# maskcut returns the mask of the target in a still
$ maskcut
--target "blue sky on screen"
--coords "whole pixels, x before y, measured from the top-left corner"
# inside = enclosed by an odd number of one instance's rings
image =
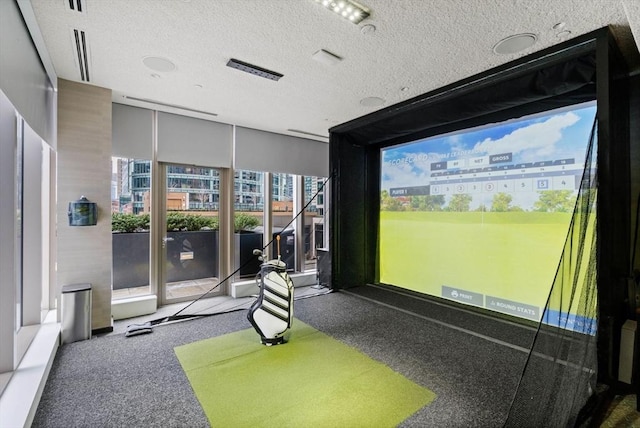
[[[574,158],[577,165],[583,165],[586,150],[596,110],[594,103],[580,105],[572,109],[565,109],[525,118],[441,136],[433,137],[382,150],[381,189],[386,190],[396,187],[418,186],[430,184],[430,165],[435,162],[505,153],[512,153],[514,163],[520,163]]]

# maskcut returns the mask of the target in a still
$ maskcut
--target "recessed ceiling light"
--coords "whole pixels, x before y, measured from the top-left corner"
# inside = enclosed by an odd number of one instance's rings
[[[352,0],[315,0],[315,1],[331,11],[355,24],[359,23],[370,15],[371,11],[366,7]]]
[[[361,105],[367,107],[375,107],[384,104],[385,100],[381,98],[377,97],[366,97],[368,98],[363,98],[360,102]]]
[[[148,56],[143,58],[144,65],[151,69],[155,71],[162,72],[170,72],[176,70],[176,65],[168,59],[160,57]]]
[[[524,33],[510,36],[498,42],[493,48],[494,53],[502,55],[513,54],[519,52],[528,48],[532,46],[537,40],[537,36],[532,33]]]
[[[563,30],[565,31],[560,31],[557,35],[558,38],[565,38],[571,35],[571,31],[567,30]]]

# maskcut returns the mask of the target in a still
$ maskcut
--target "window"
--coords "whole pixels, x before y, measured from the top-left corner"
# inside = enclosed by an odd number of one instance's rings
[[[150,218],[151,162],[146,160],[112,157],[112,178],[111,189],[112,211],[112,272],[113,300],[149,294],[151,292],[149,278],[150,237],[149,232]]]
[[[305,270],[316,269],[317,251],[318,248],[328,248],[328,243],[325,237],[325,224],[325,218],[324,195],[326,191],[326,177],[304,177],[304,200],[303,204],[307,206],[305,211],[304,228],[304,238]]]

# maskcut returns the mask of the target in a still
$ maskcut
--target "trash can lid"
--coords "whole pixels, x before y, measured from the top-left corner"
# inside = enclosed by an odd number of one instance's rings
[[[81,283],[77,284],[73,284],[65,285],[62,288],[62,293],[68,293],[84,291],[91,290],[91,284],[89,283]]]

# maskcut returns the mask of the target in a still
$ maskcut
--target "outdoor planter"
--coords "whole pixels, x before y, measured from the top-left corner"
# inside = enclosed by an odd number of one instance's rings
[[[207,230],[205,231],[176,231],[167,233],[167,264],[166,279],[167,283],[197,279],[218,277],[218,230]],[[113,290],[148,285],[149,283],[149,232],[135,232],[133,233],[114,233],[112,250],[113,256],[113,276],[112,280]]]

